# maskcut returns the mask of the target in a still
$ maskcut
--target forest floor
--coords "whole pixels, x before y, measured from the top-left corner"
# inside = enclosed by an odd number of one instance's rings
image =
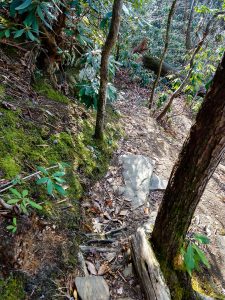
[[[123,185],[122,169],[119,159],[122,154],[137,154],[146,156],[155,161],[155,171],[157,175],[168,180],[173,166],[178,156],[179,152],[191,126],[194,116],[186,106],[183,97],[179,98],[175,101],[169,124],[171,125],[162,127],[150,116],[149,111],[146,107],[146,102],[149,95],[149,90],[131,82],[126,71],[121,71],[117,76],[116,83],[120,93],[119,99],[115,104],[115,108],[121,115],[121,121],[125,136],[120,142],[119,148],[115,154],[108,172],[104,178],[93,186],[87,193],[83,206],[91,219],[95,233],[90,235],[89,239],[93,240],[93,236],[99,232],[108,232],[112,230],[121,229],[117,234],[111,245],[103,245],[102,253],[96,250],[96,244],[89,241],[90,251],[85,256],[90,274],[103,274],[110,288],[110,293],[113,299],[121,300],[144,299],[139,282],[133,272],[130,259],[129,246],[130,236],[135,233],[136,229],[156,213],[163,195],[163,191],[150,192],[146,205],[133,210],[129,201],[118,194],[118,188]],[[218,299],[225,299],[225,268],[221,267],[225,265],[225,223],[224,219],[225,211],[225,165],[221,163],[208,184],[201,201],[197,209],[189,233],[189,237],[194,233],[201,233],[207,235],[210,239],[210,244],[203,247],[211,266],[209,270],[203,268],[203,272],[196,273],[193,277],[193,286],[197,291]]]
[[[140,226],[156,215],[164,191],[150,192],[146,205],[132,210],[129,200],[119,194],[119,188],[123,185],[122,166],[119,158],[124,154],[143,155],[155,161],[155,173],[161,177],[168,180],[174,164],[194,118],[191,112],[185,105],[183,97],[176,99],[168,126],[162,127],[151,117],[146,107],[149,90],[132,81],[126,70],[120,70],[116,77],[116,83],[119,93],[119,99],[114,104],[114,110],[120,114],[120,121],[115,113],[107,127],[107,147],[103,150],[97,147],[92,139],[94,116],[92,112],[86,112],[85,108],[67,98],[68,103],[57,103],[47,98],[46,91],[42,97],[32,89],[29,79],[29,70],[24,67],[26,63],[10,61],[1,54],[3,61],[0,73],[7,84],[6,95],[0,96],[5,101],[1,102],[0,123],[5,132],[10,134],[1,140],[10,145],[12,129],[14,146],[8,149],[10,154],[24,164],[22,172],[26,174],[33,171],[36,164],[49,164],[51,159],[41,161],[42,157],[52,157],[57,161],[70,158],[78,164],[75,174],[80,178],[80,182],[85,191],[81,199],[79,185],[71,185],[68,199],[59,199],[54,206],[54,200],[35,190],[33,182],[29,187],[35,200],[47,201],[45,215],[33,213],[30,218],[20,217],[17,235],[13,236],[5,228],[5,223],[12,221],[0,216],[0,265],[0,300],[45,299],[77,299],[74,281],[75,277],[84,275],[82,269],[78,267],[77,261],[78,243],[82,244],[80,248],[83,254],[90,274],[103,275],[109,287],[111,299],[122,300],[137,300],[144,299],[139,281],[132,268],[130,253],[130,238]],[[212,268],[195,274],[193,282],[195,288],[217,299],[225,299],[225,296],[214,296],[219,293],[225,293],[225,251],[225,185],[225,164],[221,163],[210,181],[198,207],[189,233],[205,233],[212,241],[204,248]],[[124,134],[114,154],[106,175],[97,181],[95,170],[101,168],[105,169],[115,145],[110,145],[120,137],[119,128],[121,126]],[[13,297],[2,297],[1,293],[11,282]],[[23,275],[21,288],[15,280],[15,274]],[[14,277],[6,282],[2,279],[12,273]],[[17,156],[25,145],[29,151]],[[19,107],[19,117],[12,118],[17,111]],[[19,289],[27,295],[19,297]],[[3,120],[6,115],[10,116],[4,125]],[[25,102],[24,98],[35,100]],[[17,149],[11,154],[11,148]],[[95,241],[103,238],[106,241]],[[20,101],[15,100],[17,94]],[[55,139],[61,143],[54,143]],[[62,98],[61,94],[56,97]],[[72,178],[70,173],[67,177]],[[1,159],[5,156],[3,152]]]

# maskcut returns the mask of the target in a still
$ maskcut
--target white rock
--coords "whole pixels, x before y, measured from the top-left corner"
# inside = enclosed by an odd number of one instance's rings
[[[105,280],[102,276],[86,276],[84,277],[78,277],[75,279],[75,283],[77,288],[77,290],[79,297],[83,300],[108,300],[110,299],[109,288]]]

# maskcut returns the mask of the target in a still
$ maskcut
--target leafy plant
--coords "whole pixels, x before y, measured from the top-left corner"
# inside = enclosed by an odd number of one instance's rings
[[[11,188],[10,191],[12,194],[7,202],[8,204],[13,205],[18,205],[21,210],[24,214],[28,214],[27,206],[29,206],[29,205],[33,208],[40,210],[42,209],[42,206],[31,200],[28,196],[28,190],[24,190],[20,193],[17,189],[13,188]]]
[[[163,107],[162,106],[164,103],[168,98],[168,94],[167,94],[163,92],[164,93],[161,93],[156,104],[157,106],[157,108]]]
[[[93,107],[97,110],[98,96],[99,89],[100,83],[100,75],[99,77],[101,58],[101,51],[95,50],[87,53],[81,58],[79,62],[81,69],[79,73],[78,82],[76,86],[80,100],[83,103],[88,107]],[[113,84],[109,82],[107,92],[107,101],[111,102],[117,99],[117,91]],[[111,80],[115,75],[116,68],[116,64],[115,60],[111,57],[109,65],[109,76]]]
[[[199,266],[202,262],[206,267],[210,267],[209,263],[203,251],[199,248],[198,244],[207,244],[210,242],[208,238],[208,237],[205,236],[200,234],[196,234],[193,239],[189,242],[187,247],[181,249],[181,253],[183,257],[184,261],[184,265],[186,270],[191,277],[194,270],[199,270]]]
[[[66,175],[64,168],[62,167],[61,166],[60,170],[55,172],[51,174],[46,168],[42,167],[38,167],[38,170],[42,173],[42,177],[37,180],[36,182],[38,185],[42,185],[42,184],[46,186],[47,192],[49,195],[53,195],[53,192],[57,192],[61,195],[65,196],[66,194],[66,192],[62,185],[62,184],[66,182],[62,177]]]
[[[6,228],[13,233],[15,233],[17,230],[17,221],[16,217],[13,217],[12,224],[7,226]]]

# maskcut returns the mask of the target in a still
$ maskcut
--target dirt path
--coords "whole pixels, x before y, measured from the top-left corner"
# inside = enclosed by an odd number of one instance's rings
[[[123,154],[140,154],[155,160],[155,173],[168,180],[169,176],[192,122],[188,113],[184,113],[185,109],[182,104],[182,99],[178,99],[174,108],[171,129],[166,131],[156,123],[154,119],[150,117],[148,109],[144,106],[148,95],[148,90],[130,83],[126,75],[121,73],[116,77],[120,90],[120,96],[114,107],[122,116],[121,123],[126,136],[121,142],[106,176],[92,187],[82,205],[88,213],[92,215],[93,232],[87,236],[86,246],[92,247],[85,254],[85,259],[88,263],[90,273],[103,274],[109,286],[112,299],[134,299],[144,299],[138,282],[132,271],[129,250],[129,239],[139,226],[147,220],[152,212],[156,212],[164,192],[150,192],[148,203],[144,207],[131,211],[131,203],[118,194],[118,188],[124,184],[118,157]],[[225,167],[221,164],[209,183],[196,212],[190,232],[203,233],[210,237],[211,243],[205,250],[212,266],[210,270],[204,272],[203,278],[210,282],[210,289],[222,292],[225,285],[225,263],[225,223],[224,219],[225,211],[225,192],[224,188],[225,174]],[[97,243],[96,239],[103,236],[100,234],[121,228],[119,232],[107,236],[110,240],[110,244]],[[97,246],[105,249],[101,253],[94,248]],[[123,79],[123,86],[119,85],[120,75]],[[95,239],[93,243],[89,239]]]

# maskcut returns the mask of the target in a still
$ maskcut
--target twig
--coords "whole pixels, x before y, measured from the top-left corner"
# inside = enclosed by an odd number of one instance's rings
[[[85,276],[88,276],[89,275],[86,265],[84,257],[81,251],[79,251],[78,254],[78,260],[80,264],[81,268],[84,273]]]
[[[13,210],[13,205],[7,204],[4,200],[0,198],[0,205],[4,208],[8,210],[12,210],[11,211]]]
[[[113,239],[93,239],[95,240],[91,240],[87,241],[87,244],[97,243],[108,244],[109,243],[110,244],[116,241]]]
[[[24,181],[25,181],[29,179],[42,173],[41,171],[38,171],[34,173],[29,175],[22,178],[20,179]],[[8,183],[10,184],[10,185],[0,190],[0,194],[1,193],[13,187],[14,186],[16,185],[12,183],[14,182],[12,181]],[[52,166],[48,168],[45,169],[48,170],[58,167],[58,165],[53,165],[55,166]]]
[[[79,247],[81,251],[86,252],[103,252],[101,253],[108,252],[116,252],[116,249],[114,248],[106,248],[94,247],[90,246],[80,245]]]
[[[126,230],[127,228],[127,226],[122,226],[124,227],[121,227],[117,229],[112,230],[105,233],[105,236],[111,235],[119,232],[123,230]]]

